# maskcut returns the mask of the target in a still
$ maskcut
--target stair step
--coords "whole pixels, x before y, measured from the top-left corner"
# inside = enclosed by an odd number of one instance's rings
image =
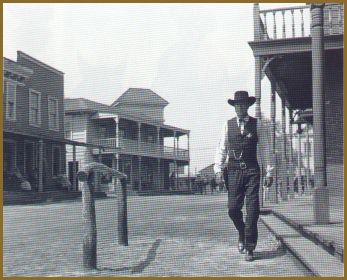
[[[264,224],[290,251],[311,271],[316,275],[325,277],[340,276],[344,276],[344,265],[335,257],[330,254],[321,247],[310,240],[304,237],[296,230],[291,226],[272,214],[261,216],[261,220]]]

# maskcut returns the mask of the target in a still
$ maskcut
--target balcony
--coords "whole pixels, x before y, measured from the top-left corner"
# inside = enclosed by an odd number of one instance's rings
[[[178,149],[175,156],[175,151],[173,147],[161,146],[156,145],[158,144],[152,143],[140,142],[140,143],[136,140],[121,138],[119,141],[119,146],[122,154],[127,154],[160,158],[182,160],[189,161],[189,151],[185,149]],[[100,139],[93,142],[93,144],[99,145],[105,147],[103,154],[113,153],[117,153],[116,144],[116,138],[108,138],[106,139]],[[93,154],[98,154],[98,149],[93,150]]]
[[[295,53],[311,52],[311,41],[310,26],[311,22],[310,5],[299,6],[275,9],[259,10],[259,6],[255,3],[254,10],[254,41],[249,43],[255,56],[262,56],[281,55]],[[324,8],[324,36],[325,34],[324,47],[326,50],[343,49],[344,19],[344,8],[342,4],[326,4]]]
[[[310,37],[310,5],[305,5],[303,6],[299,6],[274,9],[260,10],[254,15],[258,17],[254,19],[259,31],[258,40],[271,40],[304,37]],[[325,36],[331,35],[342,34],[344,33],[344,24],[343,22],[344,18],[343,14],[344,12],[343,5],[339,4],[326,4],[324,10],[324,32]]]

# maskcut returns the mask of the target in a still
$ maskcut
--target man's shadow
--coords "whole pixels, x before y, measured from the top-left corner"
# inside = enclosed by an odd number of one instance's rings
[[[283,256],[287,253],[287,249],[282,245],[277,248],[278,249],[264,251],[258,252],[254,252],[254,260],[258,260],[271,259]]]
[[[131,275],[132,274],[141,273],[155,260],[156,254],[162,240],[161,239],[157,239],[152,245],[147,254],[146,259],[142,261],[138,264],[134,266],[130,267],[123,267],[114,269],[112,268],[103,267],[97,268],[97,270],[102,271],[118,272],[125,271],[129,271]]]

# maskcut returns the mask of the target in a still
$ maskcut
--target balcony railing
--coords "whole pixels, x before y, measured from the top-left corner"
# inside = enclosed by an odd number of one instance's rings
[[[163,158],[183,160],[189,160],[189,151],[185,149],[176,149],[177,154],[175,156],[175,151],[173,147],[162,146],[158,146],[157,144],[152,143],[140,142],[140,146],[137,140],[134,140],[121,138],[119,141],[119,146],[122,153],[138,155]],[[104,153],[112,153],[116,152],[116,138],[108,138],[106,139],[102,139],[96,140],[92,143],[105,147]]]
[[[254,18],[255,22],[259,24],[258,28],[259,34],[255,34],[258,40],[271,40],[302,37],[310,37],[310,5],[302,5],[304,6],[299,6],[283,8],[261,10],[253,16],[258,17],[258,19]],[[342,4],[326,4],[324,10],[324,35],[343,34],[344,32],[344,9]]]

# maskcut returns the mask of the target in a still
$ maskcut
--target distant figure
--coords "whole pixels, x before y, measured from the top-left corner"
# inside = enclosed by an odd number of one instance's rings
[[[175,173],[174,171],[172,172],[171,173],[169,177],[170,183],[170,189],[173,190],[175,189],[175,180],[176,180],[175,176],[176,178]]]
[[[266,169],[266,175],[264,179],[263,190],[263,199],[264,201],[269,200],[269,192],[271,185],[272,187],[273,181],[273,173],[274,167],[271,167],[269,164]]]
[[[217,185],[216,181],[214,177],[212,177],[212,179],[210,181],[211,190],[211,194],[212,194],[217,191]]]

